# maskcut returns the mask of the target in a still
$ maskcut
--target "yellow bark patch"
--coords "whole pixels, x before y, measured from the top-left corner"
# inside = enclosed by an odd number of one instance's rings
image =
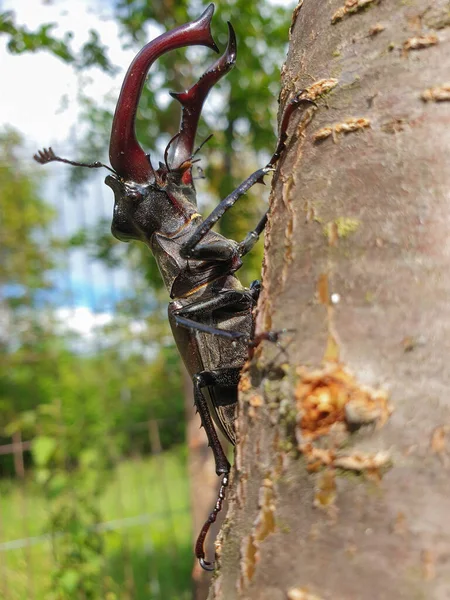
[[[318,596],[310,592],[305,588],[292,588],[288,590],[287,595],[288,600],[323,600]]]
[[[433,454],[439,455],[444,465],[448,464],[447,443],[447,437],[450,432],[450,425],[444,425],[435,428],[432,434],[430,442],[430,449]]]
[[[330,302],[329,286],[328,275],[325,273],[321,273],[318,280],[317,289],[318,299],[320,303],[326,306],[329,306]]]
[[[245,589],[249,581],[253,578],[255,571],[257,559],[256,557],[257,553],[257,547],[255,546],[253,536],[251,535],[243,539],[241,547],[241,562],[240,560],[241,571],[240,586],[241,590]]]
[[[264,404],[262,396],[258,394],[254,394],[250,397],[249,402],[249,404],[253,407],[260,407]]]
[[[343,469],[357,472],[368,471],[377,471],[388,466],[391,461],[389,453],[381,451],[373,454],[360,452],[354,452],[350,454],[337,456],[334,461],[334,466]]]
[[[334,469],[323,470],[318,476],[315,487],[314,496],[314,501],[313,503],[315,507],[328,512],[335,510],[335,503],[337,495],[336,482],[336,478]]]
[[[333,88],[337,86],[338,80],[334,78],[327,78],[318,80],[304,90],[302,97],[314,101],[323,95],[330,92]]]
[[[422,100],[429,102],[435,102],[450,101],[450,83],[445,83],[445,84],[438,86],[426,89],[421,95]]]
[[[275,498],[272,481],[269,479],[265,479],[260,490],[259,501],[260,510],[256,519],[254,529],[254,537],[256,546],[261,542],[271,533],[275,532]]]
[[[299,378],[295,391],[295,396],[299,418],[299,437],[304,441],[313,440],[328,433],[332,425],[338,422],[342,422],[352,427],[375,422],[380,425],[384,424],[392,411],[389,405],[386,393],[360,384],[349,370],[339,363],[328,363],[322,368],[312,370],[305,367],[297,367]]]
[[[332,136],[334,141],[337,142],[337,136],[342,133],[346,134],[358,131],[366,128],[370,128],[371,124],[370,119],[363,117],[351,117],[341,122],[326,126],[316,131],[313,135],[313,141],[317,143],[331,136]]]
[[[408,52],[412,50],[418,50],[427,48],[434,45],[438,44],[439,40],[436,34],[431,34],[424,36],[415,36],[410,38],[403,43],[403,51]]]
[[[373,37],[385,30],[385,26],[379,23],[377,23],[370,28],[368,34],[371,37]]]
[[[430,550],[423,550],[421,554],[421,560],[423,573],[423,577],[426,581],[430,581],[434,579],[436,575],[436,557],[434,552]]]
[[[266,477],[263,481],[259,491],[259,510],[256,518],[254,522],[251,534],[243,540],[241,547],[241,559],[240,563],[241,569],[241,573],[239,586],[241,591],[245,589],[254,576],[257,564],[260,558],[259,547],[269,534],[275,532],[275,493],[272,480]]]
[[[239,392],[245,392],[249,391],[252,387],[252,383],[251,382],[250,377],[247,371],[244,371],[241,375],[239,382],[238,387]]]
[[[334,24],[339,21],[350,15],[358,12],[365,9],[370,5],[378,1],[376,0],[346,0],[345,4],[338,9],[333,15],[331,20],[332,24]]]
[[[324,233],[328,240],[329,246],[337,246],[339,239],[343,239],[357,231],[360,225],[360,221],[357,219],[342,216],[326,224],[324,228]]]

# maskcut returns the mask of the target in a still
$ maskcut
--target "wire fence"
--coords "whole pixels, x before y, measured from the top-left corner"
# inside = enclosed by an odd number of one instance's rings
[[[137,424],[135,430],[147,429],[151,451],[146,455],[130,454],[119,458],[111,468],[104,494],[99,498],[100,512],[104,519],[89,527],[101,535],[103,542],[102,564],[105,597],[129,600],[190,598],[190,575],[192,560],[189,496],[184,452],[177,448],[163,452],[159,434],[160,424],[156,419]],[[27,455],[32,447],[33,440],[22,440],[20,433],[15,433],[10,442],[0,446],[0,456],[10,456],[13,461],[15,478],[0,481],[0,599],[5,600],[47,600],[51,584],[51,575],[56,555],[55,545],[66,533],[47,530],[48,524],[49,501],[35,482],[33,470],[27,466]]]

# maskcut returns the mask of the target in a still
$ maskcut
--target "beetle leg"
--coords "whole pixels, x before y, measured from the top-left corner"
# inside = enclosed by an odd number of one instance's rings
[[[267,166],[274,166],[279,160],[285,149],[285,143],[288,137],[287,130],[292,113],[302,104],[312,105],[317,107],[316,103],[305,95],[307,92],[301,89],[287,105],[282,116],[278,141],[276,149]]]
[[[219,262],[230,262],[236,254],[236,243],[228,240],[219,238],[219,239],[198,244],[195,248],[195,258],[199,260]]]
[[[205,561],[204,542],[211,525],[215,522],[218,514],[222,508],[223,500],[225,499],[226,489],[228,486],[229,480],[228,475],[224,475],[221,484],[214,509],[213,510],[204,524],[197,539],[195,546],[195,554],[199,561],[200,566],[205,570],[210,571],[214,571],[215,567],[215,562]]]
[[[255,303],[257,302],[261,291],[261,284],[260,280],[255,280],[251,282],[250,287],[250,293],[251,293]]]
[[[202,392],[202,388],[214,385],[215,379],[212,372],[204,371],[193,375],[194,393],[194,401],[197,409],[200,415],[201,421],[207,436],[209,445],[212,449],[214,455],[216,472],[217,475],[228,474],[230,470],[230,464],[223,450],[215,429],[209,409],[206,398]]]
[[[288,137],[287,130],[291,116],[295,109],[303,104],[316,105],[313,101],[306,97],[302,97],[305,92],[302,90],[289,102],[283,114],[281,121],[280,132],[276,149],[269,162],[264,168],[258,170],[251,175],[219,204],[205,220],[196,230],[190,238],[181,246],[180,253],[183,258],[198,258],[196,251],[196,246],[212,228],[215,224],[223,215],[227,211],[235,204],[238,199],[248,191],[251,187],[257,183],[263,183],[264,176],[275,169],[276,164],[285,150],[285,143]],[[262,218],[255,231],[260,227],[259,235],[264,228],[266,223],[265,217]],[[245,250],[245,246],[246,239],[240,246]],[[252,245],[249,240],[247,243],[251,250]],[[247,249],[244,254],[249,251]]]
[[[256,302],[255,296],[255,292],[252,288],[251,290],[228,290],[210,298],[192,303],[172,312],[176,325],[189,329],[195,330],[235,340],[238,339],[248,338],[247,334],[237,331],[233,331],[216,328],[202,322],[202,319],[213,311],[218,309],[231,307],[236,308],[236,312],[239,312],[251,309]]]
[[[178,315],[177,314],[174,318],[177,325],[185,328],[191,330],[199,331],[213,335],[215,335],[234,340],[249,338],[246,334],[236,331],[230,331],[217,328],[199,322],[192,319],[185,318]]]
[[[257,225],[254,230],[253,230],[248,233],[243,241],[239,243],[238,248],[238,252],[241,257],[250,252],[258,240],[260,235],[265,228],[268,218],[268,212],[266,212]]]
[[[214,508],[205,522],[196,541],[195,548],[195,554],[204,570],[214,570],[214,562],[205,561],[204,542],[211,525],[215,522],[220,511],[221,511],[226,491],[229,481],[230,464],[226,457],[216,432],[205,396],[202,391],[202,388],[216,385],[233,387],[237,386],[241,369],[235,368],[229,368],[212,371],[205,371],[198,373],[193,377],[194,390],[194,401],[200,415],[201,421],[207,435],[209,445],[212,449],[214,456],[216,467],[216,473],[223,476],[218,495]]]
[[[180,255],[185,258],[197,258],[196,251],[196,246],[206,235],[213,227],[218,220],[235,204],[238,199],[242,196],[254,185],[258,182],[261,182],[266,174],[274,170],[272,165],[256,171],[251,175],[229,195],[223,200],[219,204],[194,232],[192,236],[180,247]]]

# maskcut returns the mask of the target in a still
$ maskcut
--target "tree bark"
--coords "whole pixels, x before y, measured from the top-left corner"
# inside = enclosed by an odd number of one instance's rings
[[[258,307],[257,332],[289,328],[277,346],[264,341],[247,365],[241,380],[239,434],[228,516],[217,545],[219,566],[208,598],[217,600],[408,599],[450,599],[450,462],[446,445],[450,430],[450,162],[450,16],[448,0],[395,2],[368,0],[303,0],[294,12],[289,54],[283,72],[280,115],[287,101],[301,89],[318,104],[292,118],[288,148],[274,176],[263,278],[264,290]]]

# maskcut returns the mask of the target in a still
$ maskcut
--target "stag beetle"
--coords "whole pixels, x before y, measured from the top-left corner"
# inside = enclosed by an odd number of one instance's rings
[[[229,37],[225,52],[188,91],[170,94],[183,106],[179,132],[171,139],[164,153],[164,160],[155,171],[149,157],[138,143],[135,132],[135,120],[140,96],[149,68],[158,57],[176,48],[193,45],[203,45],[219,52],[209,29],[215,5],[211,4],[197,20],[180,26],[161,35],[146,45],[133,60],[124,79],[113,121],[110,141],[109,156],[112,168],[99,162],[81,163],[56,156],[51,148],[40,150],[33,158],[42,164],[54,161],[91,168],[106,167],[114,174],[106,176],[105,183],[114,191],[115,203],[111,229],[114,236],[121,241],[140,240],[147,245],[155,257],[171,299],[168,309],[168,317],[178,349],[193,380],[195,404],[214,455],[216,472],[222,479],[215,507],[202,528],[195,546],[195,554],[204,570],[214,570],[214,564],[205,560],[204,543],[208,531],[221,509],[229,479],[230,465],[219,440],[214,423],[232,444],[236,443],[235,426],[238,381],[241,369],[247,357],[249,346],[263,339],[274,339],[274,334],[263,334],[255,341],[253,312],[260,290],[257,280],[246,289],[234,274],[242,265],[242,257],[252,249],[267,224],[267,212],[240,244],[211,230],[215,224],[255,183],[262,183],[265,175],[273,170],[285,147],[290,116],[300,104],[313,102],[300,91],[288,105],[282,117],[277,148],[268,164],[251,175],[204,219],[198,212],[192,170],[198,150],[193,149],[202,106],[211,88],[234,66],[236,58],[236,40],[233,28],[228,22]]]

